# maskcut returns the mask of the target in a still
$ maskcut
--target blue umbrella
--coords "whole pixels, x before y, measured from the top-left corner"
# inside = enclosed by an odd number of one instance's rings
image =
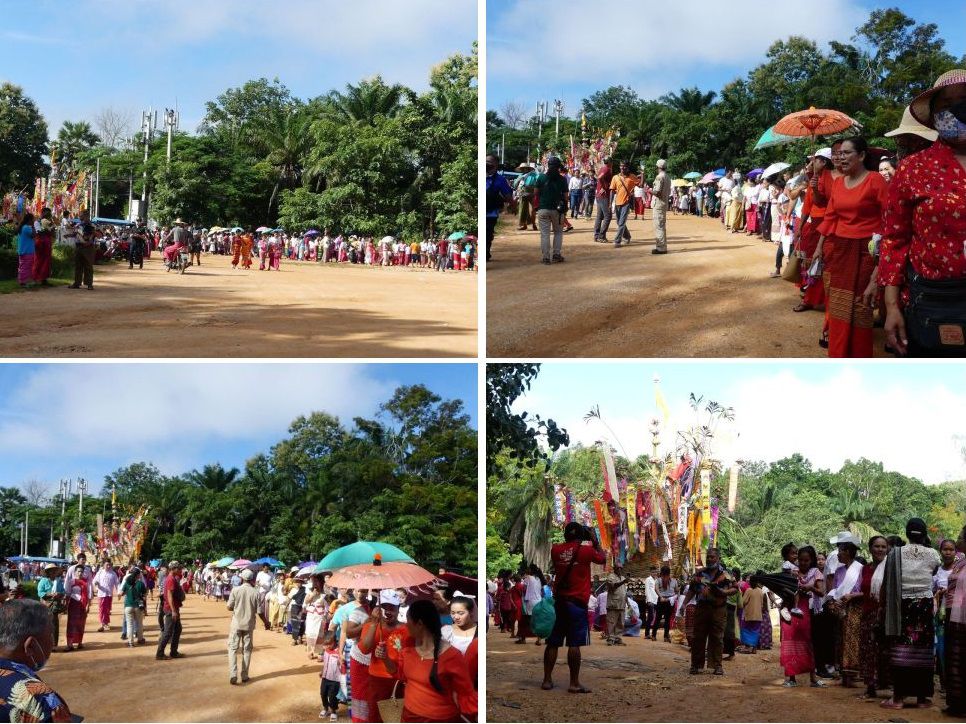
[[[754,151],[791,142],[801,140],[801,138],[778,133],[774,131],[774,126],[764,132],[754,147]]]

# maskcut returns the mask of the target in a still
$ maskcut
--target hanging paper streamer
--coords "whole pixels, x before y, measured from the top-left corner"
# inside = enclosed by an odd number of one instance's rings
[[[610,538],[608,528],[605,521],[603,503],[599,500],[594,500],[593,502],[597,523],[601,546],[605,550],[610,549]]]
[[[730,470],[729,480],[728,507],[728,512],[734,512],[736,506],[738,489],[738,468],[735,464]]]
[[[637,487],[633,484],[628,484],[626,490],[626,495],[627,525],[629,534],[634,535],[637,533],[637,514],[636,510],[637,492]]]
[[[711,509],[711,546],[717,546],[717,539],[719,515],[719,507],[714,505]]]
[[[605,480],[606,488],[614,501],[619,500],[619,496],[617,486],[617,481],[613,456],[612,452],[609,445],[605,444],[603,447],[603,455],[606,475]]]
[[[679,535],[687,535],[688,529],[688,506],[687,502],[681,502],[677,511],[678,519],[677,531]]]
[[[666,525],[663,522],[661,525],[665,550],[662,559],[666,562],[672,560],[673,554],[667,529]]]
[[[701,492],[701,501],[703,518],[703,522],[707,533],[710,532],[711,523],[710,502],[711,483],[710,478],[710,471],[706,469],[700,470]]]
[[[564,490],[562,485],[558,484],[554,486],[554,494],[553,498],[554,508],[554,520],[559,527],[567,523],[565,511],[566,507]]]
[[[565,518],[567,523],[575,521],[575,512],[574,497],[572,491],[566,488],[565,495]]]
[[[654,380],[655,390],[655,399],[656,405],[662,414],[665,425],[667,424],[670,418],[670,411],[660,386],[660,382],[659,378],[655,376]]]

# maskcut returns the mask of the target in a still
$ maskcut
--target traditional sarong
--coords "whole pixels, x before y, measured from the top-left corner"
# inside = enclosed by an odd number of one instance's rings
[[[780,626],[781,637],[780,648],[780,662],[786,677],[793,677],[811,672],[815,668],[815,664],[812,645],[812,614],[808,607],[808,598],[799,596],[798,604],[803,613],[802,617],[792,616],[788,623],[781,619]]]
[[[696,605],[685,605],[684,626],[685,635],[690,646],[694,636],[695,618],[695,613]]]
[[[947,620],[945,625],[944,642],[944,658],[946,701],[948,707],[961,716],[966,712],[966,624]]]
[[[85,606],[75,599],[69,598],[67,608],[66,641],[68,646],[77,646],[83,643],[84,632],[87,614]]]
[[[901,634],[893,641],[890,657],[894,696],[896,700],[913,696],[919,698],[932,697],[934,692],[934,652],[933,601],[931,597],[921,599],[902,599],[901,610]]]
[[[833,237],[834,241],[830,250],[822,252],[829,275],[828,305],[829,313],[829,357],[871,357],[873,350],[873,308],[863,306],[861,302],[862,295],[869,283],[874,267],[874,262],[868,251],[868,240],[861,240]]]
[[[52,235],[48,232],[41,232],[37,234],[35,241],[35,254],[33,263],[32,274],[34,281],[39,283],[45,281],[49,278],[51,273],[52,251]]]
[[[771,650],[773,643],[773,632],[771,619],[768,605],[767,598],[763,596],[763,604],[762,619],[760,627],[760,633],[759,648],[765,650]]]
[[[752,205],[745,210],[745,219],[746,229],[749,233],[754,234],[757,232],[757,219],[758,215],[757,210],[757,205]]]
[[[33,269],[35,254],[31,253],[29,254],[20,254],[18,260],[18,284],[23,285],[28,284],[33,282]]]
[[[103,596],[98,598],[99,621],[102,626],[110,626],[110,619],[112,604],[112,596]]]
[[[891,685],[889,654],[889,648],[885,639],[884,626],[882,619],[882,609],[878,607],[870,611],[863,611],[861,622],[860,672],[867,689],[872,690],[888,689]]]
[[[369,715],[368,692],[369,674],[368,666],[360,663],[350,657],[350,665],[349,669],[351,678],[350,701],[350,717],[352,722],[370,722]]]
[[[825,304],[825,290],[823,280],[819,278],[813,278],[808,275],[810,264],[807,260],[812,259],[816,250],[820,236],[816,224],[809,219],[802,228],[799,240],[799,250],[803,253],[804,259],[801,270],[802,282],[805,292],[802,303],[812,307],[818,307]]]
[[[844,675],[858,676],[860,666],[861,630],[861,602],[857,598],[845,603],[845,616],[838,621],[839,625],[836,640],[836,659],[840,672]]]
[[[762,624],[762,621],[748,621],[742,620],[740,630],[740,640],[743,645],[755,648],[759,647]]]
[[[368,710],[369,722],[379,723],[383,722],[378,706],[378,702],[391,698],[396,682],[396,678],[389,678],[370,675],[368,679]]]

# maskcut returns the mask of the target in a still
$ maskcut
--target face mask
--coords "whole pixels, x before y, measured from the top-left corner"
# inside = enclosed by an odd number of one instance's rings
[[[934,115],[934,124],[940,138],[944,140],[963,143],[966,142],[966,122],[960,120],[952,110],[944,110]]]
[[[32,654],[27,654],[30,656],[32,668],[34,672],[38,672],[43,669],[47,662],[47,658],[44,654],[42,647],[34,640],[32,643],[36,644],[41,653],[39,663],[37,661]]]

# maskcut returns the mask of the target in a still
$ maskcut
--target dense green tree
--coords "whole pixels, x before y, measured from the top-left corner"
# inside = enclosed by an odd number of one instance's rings
[[[46,168],[44,158],[47,152],[48,130],[46,123],[33,101],[24,94],[22,88],[4,81],[0,86],[0,187],[14,187],[18,190],[32,184],[35,177],[44,173]]]
[[[74,122],[65,120],[57,135],[56,146],[61,162],[69,166],[73,166],[79,154],[92,148],[100,142],[100,138],[94,133],[89,123],[85,121]]]

